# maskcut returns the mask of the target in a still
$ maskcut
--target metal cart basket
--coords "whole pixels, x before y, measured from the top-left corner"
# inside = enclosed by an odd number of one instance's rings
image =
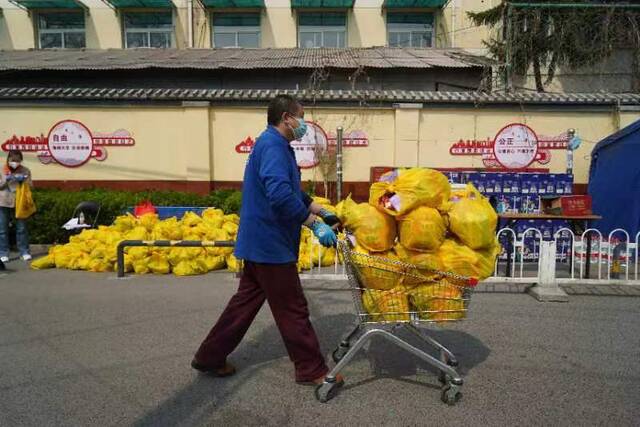
[[[417,356],[425,362],[439,370],[439,379],[442,385],[441,400],[453,406],[461,397],[462,378],[454,368],[459,364],[452,352],[417,327],[420,323],[446,322],[462,320],[466,316],[473,287],[478,283],[477,279],[415,265],[388,258],[375,256],[360,252],[354,248],[349,236],[338,242],[339,253],[344,262],[356,312],[356,325],[346,336],[332,354],[336,366],[327,374],[323,383],[317,386],[315,393],[319,402],[326,402],[334,397],[340,385],[336,380],[336,376],[353,358],[358,351],[374,336],[380,336]],[[412,345],[395,335],[400,328],[404,328],[438,351],[437,358]]]

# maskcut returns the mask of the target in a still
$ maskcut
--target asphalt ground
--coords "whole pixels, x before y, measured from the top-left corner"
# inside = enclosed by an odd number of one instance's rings
[[[230,361],[238,367],[237,375],[224,379],[198,374],[189,365],[194,352],[237,287],[237,281],[227,272],[184,278],[169,276],[139,276],[118,280],[115,275],[55,270],[31,271],[21,262],[11,262],[8,272],[0,272],[0,426],[111,426],[132,425],[136,426],[395,425],[640,425],[640,299],[631,291],[607,288],[581,290],[576,284],[571,288],[570,303],[539,303],[517,286],[484,286],[473,298],[468,319],[430,333],[457,354],[465,381],[462,400],[453,408],[441,403],[436,373],[417,358],[379,339],[374,341],[343,370],[348,382],[335,398],[325,405],[316,401],[311,387],[294,384],[293,369],[267,306],[263,309]],[[324,352],[329,355],[355,318],[351,296],[343,282],[306,282],[305,287],[314,324]]]

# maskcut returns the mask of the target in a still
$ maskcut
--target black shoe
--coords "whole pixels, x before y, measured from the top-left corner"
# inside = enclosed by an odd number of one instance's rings
[[[228,363],[227,363],[221,368],[214,368],[208,367],[199,363],[194,359],[191,363],[191,367],[199,372],[204,373],[218,377],[225,377],[233,375],[236,371],[235,367]]]

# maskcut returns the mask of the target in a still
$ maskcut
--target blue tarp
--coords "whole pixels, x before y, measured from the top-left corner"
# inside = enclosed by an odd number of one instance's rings
[[[629,232],[631,241],[635,241],[636,234],[640,231],[640,119],[630,125],[600,141],[593,150],[590,170],[588,191],[592,198],[594,213],[603,216],[602,220],[596,221],[591,225],[599,230],[606,236],[614,229],[621,228]]]

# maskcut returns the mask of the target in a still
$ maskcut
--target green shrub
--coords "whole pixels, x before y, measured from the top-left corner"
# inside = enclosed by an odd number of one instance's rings
[[[144,200],[150,200],[156,206],[172,206],[219,207],[227,213],[238,213],[240,209],[241,193],[235,190],[219,190],[204,196],[192,193],[169,191],[148,191],[135,193],[131,192],[96,189],[77,191],[67,191],[52,189],[36,189],[33,193],[38,212],[29,220],[28,225],[31,244],[65,242],[68,238],[68,234],[60,227],[70,219],[76,206],[83,201],[93,201],[101,204],[101,210],[98,220],[99,225],[110,225],[118,215],[122,215],[128,207],[132,207]]]

